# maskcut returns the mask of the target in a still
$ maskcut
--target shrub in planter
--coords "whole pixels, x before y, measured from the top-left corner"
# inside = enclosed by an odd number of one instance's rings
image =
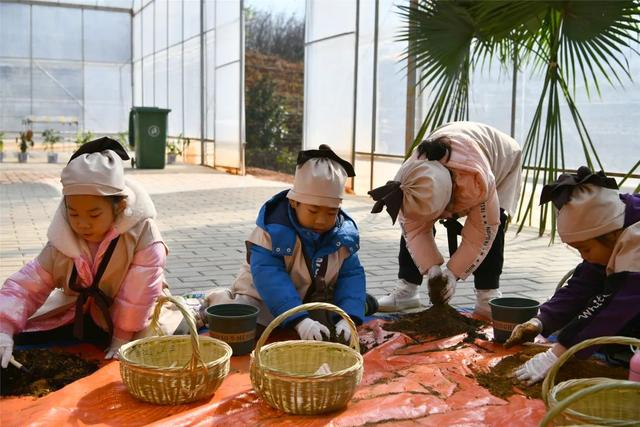
[[[4,143],[3,139],[4,135],[4,132],[0,132],[0,163],[3,162],[4,154],[4,150],[3,152],[4,147]]]
[[[26,163],[28,158],[28,151],[29,147],[33,147],[34,143],[32,139],[33,137],[33,133],[31,130],[27,130],[20,133],[18,145],[20,150],[18,157],[19,163]]]
[[[177,156],[182,154],[182,152],[177,143],[173,142],[171,142],[167,144],[167,164],[175,164]]]
[[[43,143],[44,147],[47,152],[47,157],[48,163],[57,163],[58,159],[58,153],[54,152],[54,144],[60,141],[62,138],[59,132],[53,129],[47,129],[42,133],[43,139],[44,137]]]

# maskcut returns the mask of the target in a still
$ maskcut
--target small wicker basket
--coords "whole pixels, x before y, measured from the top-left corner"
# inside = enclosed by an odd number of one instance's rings
[[[180,298],[167,296],[159,298],[154,311],[151,324],[157,333],[161,333],[158,327],[158,321],[163,304],[167,302],[174,303],[184,316],[189,328],[190,336],[157,336],[144,338],[127,343],[120,348],[120,371],[122,379],[129,392],[136,398],[149,403],[175,405],[190,402],[209,397],[213,394],[228,374],[232,351],[229,345],[217,339],[198,335],[193,316]]]
[[[540,425],[546,425],[553,420],[554,425],[590,425],[613,426],[640,426],[640,382],[636,382],[606,378],[589,378],[568,380],[554,385],[556,375],[563,364],[575,353],[587,347],[595,345],[618,344],[640,345],[640,339],[617,336],[611,337],[602,337],[586,340],[570,348],[557,360],[548,373],[542,385],[542,395],[549,411]]]
[[[253,386],[260,397],[273,407],[288,413],[306,415],[321,414],[337,410],[347,405],[361,380],[363,372],[363,359],[359,352],[359,341],[356,328],[349,316],[341,309],[329,303],[308,303],[291,309],[275,318],[266,329],[258,341],[251,356],[250,375]],[[271,332],[290,316],[300,312],[318,309],[323,309],[337,313],[348,322],[351,330],[350,346],[331,342],[302,340],[278,342],[264,345]],[[324,374],[317,373],[319,367],[326,363],[332,372]]]

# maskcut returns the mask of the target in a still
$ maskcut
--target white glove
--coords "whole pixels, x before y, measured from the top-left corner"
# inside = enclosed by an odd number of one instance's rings
[[[527,385],[533,384],[543,379],[548,371],[558,359],[552,348],[543,353],[539,353],[521,366],[515,371],[515,375],[519,381],[523,382]]]
[[[12,355],[14,343],[12,336],[4,333],[0,333],[0,361],[1,359],[0,366],[3,368],[7,368]]]
[[[428,282],[429,281],[432,280],[431,279],[442,275],[442,271],[439,265],[435,265],[428,269],[426,276]]]
[[[452,298],[454,296],[457,282],[457,277],[448,269],[446,268],[442,270],[442,275],[446,278],[447,282],[446,287],[443,292],[442,297],[445,303],[448,303]]]
[[[306,318],[298,323],[295,328],[299,335],[301,339],[306,340],[312,340],[323,341],[323,332],[328,338],[330,335],[329,329],[321,323],[310,318]]]
[[[351,331],[350,327],[348,323],[345,319],[341,319],[336,325],[336,337],[340,337],[341,332],[343,334],[344,340],[348,342],[350,340],[351,336]]]
[[[130,341],[126,340],[120,339],[114,336],[112,339],[110,346],[105,350],[105,359],[112,359],[114,358],[118,360],[119,356],[118,352],[120,347]]]

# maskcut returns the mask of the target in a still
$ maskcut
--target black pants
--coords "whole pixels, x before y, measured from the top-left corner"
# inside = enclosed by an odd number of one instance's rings
[[[72,322],[65,325],[49,330],[33,332],[24,332],[14,336],[14,341],[16,345],[37,345],[50,344],[59,342],[76,341],[73,334],[74,323]],[[84,315],[84,338],[82,342],[86,342],[101,346],[107,346],[110,342],[109,334],[96,325],[90,315]]]
[[[473,273],[475,288],[480,290],[499,289],[499,278],[502,272],[504,257],[504,233],[507,217],[503,209],[500,209],[500,223],[493,243],[486,257]],[[403,279],[411,283],[418,285],[422,283],[423,277],[412,259],[410,254],[407,249],[404,237],[401,237],[399,255],[398,254],[399,266],[398,278]],[[434,237],[435,235],[435,226],[434,228]]]

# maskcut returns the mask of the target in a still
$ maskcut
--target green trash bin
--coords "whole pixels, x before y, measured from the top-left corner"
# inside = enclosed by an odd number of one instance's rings
[[[132,107],[129,117],[129,143],[135,150],[135,157],[132,161],[132,166],[142,169],[163,169],[165,164],[167,133],[167,123],[168,113],[172,110],[153,107]]]

